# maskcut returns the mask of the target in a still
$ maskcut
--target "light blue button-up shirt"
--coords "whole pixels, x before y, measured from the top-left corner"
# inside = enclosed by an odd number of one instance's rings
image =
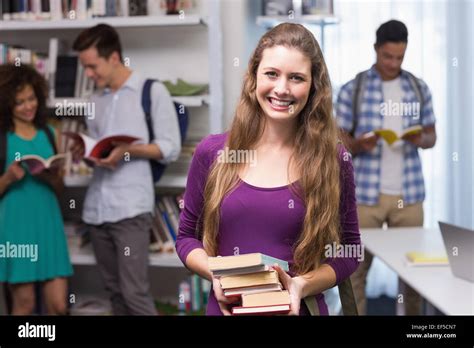
[[[93,177],[87,191],[82,216],[86,223],[97,225],[107,222],[115,222],[149,212],[153,212],[155,201],[154,187],[149,160],[142,158],[131,158],[130,161],[122,161],[115,170],[98,167],[94,168]],[[145,144],[149,142],[144,112],[142,108],[141,99],[142,90],[145,80],[133,71],[126,82],[115,92],[108,89],[97,92],[92,96],[90,101],[95,104],[95,117],[87,120],[87,124],[90,136],[96,139],[100,139],[107,136],[122,134],[140,137]],[[181,150],[179,127],[175,107],[169,93],[162,83],[155,82],[151,90],[153,127],[156,139],[154,141],[159,147],[163,155],[161,162],[166,164],[177,159]]]

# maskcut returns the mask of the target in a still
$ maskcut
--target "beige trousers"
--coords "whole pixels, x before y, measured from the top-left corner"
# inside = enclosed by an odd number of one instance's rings
[[[402,196],[380,194],[378,204],[373,206],[362,205],[358,205],[359,228],[381,228],[385,221],[389,227],[411,227],[423,225],[423,207],[422,202],[410,205],[403,205]],[[373,255],[365,251],[364,259],[351,277],[354,293],[359,315],[365,315],[367,312],[367,304],[365,292],[367,275],[373,259]],[[402,284],[406,290],[403,299],[406,315],[421,315],[421,297],[417,292],[406,284]],[[403,281],[399,278],[399,283]]]

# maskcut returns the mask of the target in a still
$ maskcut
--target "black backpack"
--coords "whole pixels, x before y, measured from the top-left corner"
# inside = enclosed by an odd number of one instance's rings
[[[2,176],[6,169],[5,167],[6,163],[7,151],[7,133],[4,131],[0,131],[0,176],[1,174]],[[55,137],[53,133],[49,127],[45,126],[40,129],[44,130],[50,143],[53,148],[54,154],[56,154],[57,150],[55,141]]]
[[[362,103],[362,99],[363,95],[361,92],[365,86],[366,79],[368,71],[369,70],[358,73],[355,78],[355,85],[353,94],[352,99],[352,114],[353,114],[351,131],[349,133],[353,138],[358,124],[359,107]],[[414,75],[406,71],[403,71],[407,74],[410,83],[420,104],[420,123],[422,119],[422,113],[424,105],[424,101],[422,91],[422,89],[418,80]]]
[[[153,127],[153,121],[151,115],[151,88],[153,83],[158,80],[151,79],[147,79],[144,84],[142,91],[142,107],[145,114],[145,118],[148,130],[149,138],[150,144],[155,138]],[[180,130],[181,144],[183,144],[185,140],[189,122],[189,118],[188,111],[184,105],[174,102],[173,102],[175,106]],[[150,163],[152,172],[153,182],[156,183],[160,179],[164,171],[167,166],[155,160],[150,160]]]

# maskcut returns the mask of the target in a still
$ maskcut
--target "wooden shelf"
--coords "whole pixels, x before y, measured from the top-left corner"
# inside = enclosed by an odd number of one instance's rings
[[[166,15],[164,16],[155,16],[105,17],[95,18],[83,20],[70,20],[66,19],[58,20],[42,20],[30,21],[28,20],[0,21],[0,31],[16,30],[53,30],[82,29],[90,27],[100,23],[105,23],[117,28],[144,27],[175,26],[188,26],[206,24],[206,20],[197,15],[186,15],[182,18],[178,15]]]
[[[187,179],[187,177],[183,175],[179,176],[167,174],[164,174],[156,185],[157,188],[185,188]],[[86,175],[71,175],[64,177],[64,183],[66,187],[87,187],[92,179],[92,176]]]

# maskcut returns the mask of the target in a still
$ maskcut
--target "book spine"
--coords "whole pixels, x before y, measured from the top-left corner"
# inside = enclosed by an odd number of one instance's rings
[[[202,308],[201,299],[201,285],[200,278],[198,275],[194,274],[195,275],[191,275],[191,284],[192,296],[191,305],[192,311],[198,311]]]
[[[211,282],[206,279],[200,278],[201,279],[202,297],[202,301],[204,309],[206,307],[208,303],[208,299],[212,286],[211,287]]]
[[[176,234],[174,230],[171,222],[168,217],[168,215],[166,211],[166,209],[160,199],[158,199],[157,202],[158,208],[165,223],[167,227],[167,229],[171,235],[174,242],[176,241]]]
[[[184,280],[180,283],[179,288],[179,304],[178,306],[180,313],[184,315],[184,311],[189,313],[191,309],[191,296],[190,292],[191,292],[190,286],[188,281]]]
[[[11,18],[11,14],[10,1],[8,0],[1,0],[0,7],[1,5],[0,16],[0,20],[10,20]]]
[[[77,19],[82,20],[88,19],[87,18],[87,1],[85,0],[77,0],[76,5],[76,11]]]

